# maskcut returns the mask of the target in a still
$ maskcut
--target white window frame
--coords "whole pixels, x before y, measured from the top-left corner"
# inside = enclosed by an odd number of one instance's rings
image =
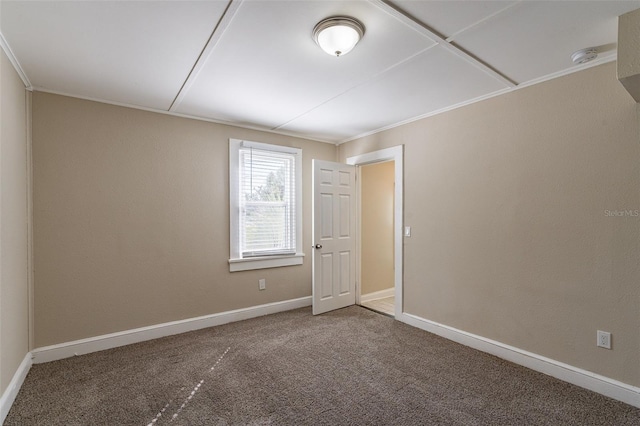
[[[230,216],[230,255],[229,262],[230,272],[298,265],[303,263],[302,240],[302,150],[298,148],[234,139],[229,139],[229,194]],[[296,205],[295,220],[296,245],[294,254],[254,257],[242,257],[240,250],[240,204],[239,153],[240,149],[245,147],[276,152],[295,154],[295,201]]]

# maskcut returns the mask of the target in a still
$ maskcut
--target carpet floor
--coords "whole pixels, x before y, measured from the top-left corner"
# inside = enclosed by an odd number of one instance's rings
[[[640,409],[622,403],[447,340],[357,306],[313,317],[309,307],[39,365],[32,366],[4,425],[422,425],[640,425]]]

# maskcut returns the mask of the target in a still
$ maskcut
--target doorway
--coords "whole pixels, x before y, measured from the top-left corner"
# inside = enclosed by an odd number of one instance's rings
[[[385,311],[397,319],[400,319],[403,313],[403,174],[403,145],[398,146],[347,158],[347,164],[358,165],[358,181],[359,185],[357,206],[358,228],[356,266],[356,303],[362,305],[369,301],[379,299],[385,306]],[[368,279],[377,268],[367,263],[372,262],[376,258],[375,247],[369,247],[363,251],[365,244],[370,244],[377,239],[363,233],[369,233],[363,225],[363,213],[367,206],[363,205],[362,190],[364,167],[381,165],[386,164],[393,169],[392,181],[390,176],[382,177],[381,185],[391,185],[393,189],[393,194],[387,193],[386,198],[387,204],[392,197],[393,212],[386,214],[391,216],[390,227],[386,229],[386,239],[392,238],[392,247],[384,250],[392,250],[392,259],[386,260],[387,265],[392,265],[393,283],[390,289],[387,284],[380,284],[388,287],[384,289],[372,290],[368,283],[364,283],[364,279]],[[373,255],[367,257],[367,251],[374,251]],[[393,305],[388,306],[391,300]],[[377,290],[382,292],[376,294]],[[365,174],[364,179],[368,179]],[[367,203],[366,196],[364,202]],[[392,295],[393,299],[388,298]]]
[[[359,294],[360,305],[371,310],[393,317],[395,313],[394,252],[394,178],[395,162],[391,160],[364,165],[359,168],[359,190],[360,248],[359,256],[361,264]]]
[[[403,145],[347,158],[346,164],[313,159],[312,188],[313,192],[312,203],[313,254],[312,261],[312,306],[314,315],[360,303],[362,272],[363,266],[360,256],[362,250],[360,213],[362,209],[356,178],[360,167],[370,164],[385,162],[393,162],[394,189],[393,194],[393,317],[403,321]]]

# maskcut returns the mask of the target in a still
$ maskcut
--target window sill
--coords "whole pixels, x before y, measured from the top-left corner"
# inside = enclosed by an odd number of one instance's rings
[[[295,255],[279,256],[270,256],[234,259],[229,259],[229,268],[231,272],[270,268],[287,266],[300,265],[303,263],[304,253],[296,253]]]

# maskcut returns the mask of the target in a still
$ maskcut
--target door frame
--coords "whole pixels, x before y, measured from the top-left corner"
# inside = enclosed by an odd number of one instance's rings
[[[403,157],[404,145],[400,145],[347,158],[345,163],[357,166],[390,161],[394,161],[394,177],[395,181],[394,198],[394,278],[395,304],[394,315],[396,319],[401,319],[403,312],[403,225]],[[360,188],[361,182],[360,169],[358,166],[357,173],[358,184],[357,197],[357,217],[356,264],[356,303],[360,304],[361,284],[361,192]]]

